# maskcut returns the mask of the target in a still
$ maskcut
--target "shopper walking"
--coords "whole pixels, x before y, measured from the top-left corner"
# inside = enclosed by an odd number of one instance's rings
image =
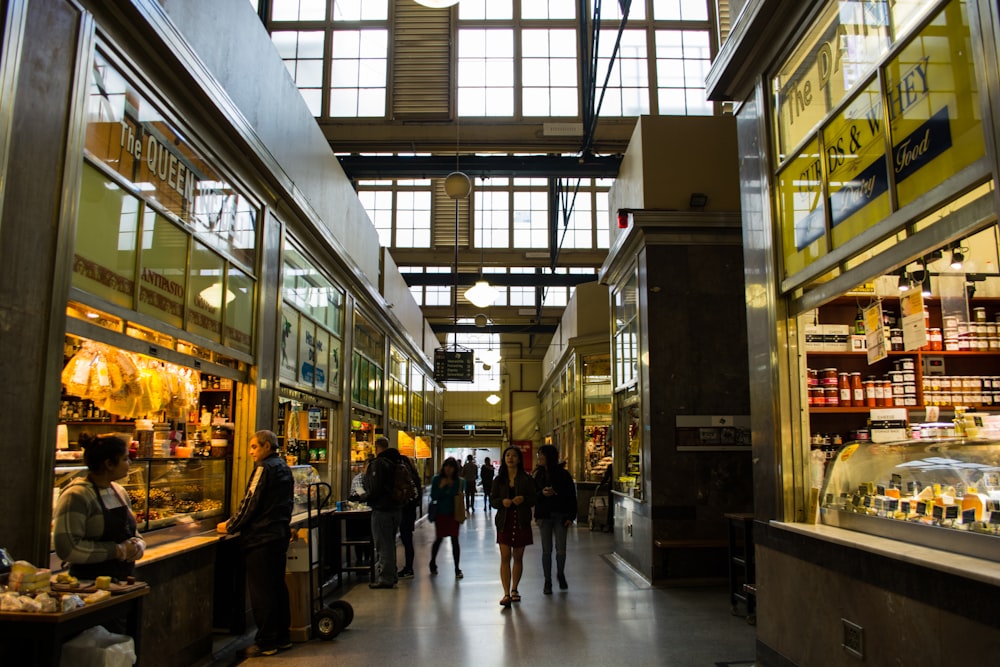
[[[398,574],[396,567],[396,535],[401,523],[402,506],[393,499],[396,466],[401,463],[402,458],[398,450],[390,446],[388,437],[380,436],[375,439],[376,458],[368,466],[364,480],[364,487],[367,494],[368,504],[372,508],[371,517],[372,536],[376,559],[375,568],[375,580],[369,584],[369,588],[378,589],[390,589],[395,586]]]
[[[399,531],[401,540],[404,550],[404,565],[397,575],[399,579],[410,578],[414,576],[413,564],[414,560],[414,554],[413,536],[417,515],[422,503],[422,486],[420,477],[413,462],[409,457],[401,455],[403,462],[409,470],[417,489],[421,491],[415,499],[402,507]]]
[[[486,457],[480,471],[480,481],[483,489],[484,501],[484,510],[490,511],[490,496],[495,473],[490,457]]]
[[[510,607],[512,603],[522,600],[517,588],[523,571],[523,554],[525,546],[532,544],[531,510],[536,500],[534,480],[524,471],[521,450],[515,447],[508,447],[502,454],[503,463],[492,487],[490,498],[492,507],[498,510],[495,519],[497,538],[501,554],[500,575],[504,593],[500,603],[503,607]]]
[[[474,512],[475,501],[476,485],[478,474],[478,469],[472,454],[467,456],[466,462],[462,469],[462,473],[465,483],[465,498],[466,510]]]
[[[552,445],[543,445],[538,451],[536,468],[533,475],[538,496],[534,511],[535,519],[539,526],[542,551],[542,566],[544,578],[543,594],[551,594],[553,589],[551,574],[553,543],[555,547],[557,578],[561,590],[565,590],[569,587],[565,576],[566,550],[568,529],[576,518],[578,510],[575,481],[559,460],[558,450]]]
[[[243,652],[243,657],[268,656],[292,646],[289,635],[290,617],[289,597],[285,576],[292,510],[294,485],[291,471],[284,458],[278,455],[277,437],[272,431],[262,430],[255,434],[249,444],[249,453],[255,464],[239,509],[231,519],[216,526],[219,533],[241,533],[247,580],[253,614],[257,627],[255,643]]]
[[[461,498],[462,481],[458,461],[453,457],[448,457],[444,461],[438,474],[431,479],[431,502],[435,504],[436,514],[434,521],[435,525],[435,539],[432,546],[429,570],[432,575],[438,575],[436,560],[443,539],[447,537],[451,538],[451,543],[456,579],[462,579],[464,575],[460,568],[460,556],[461,552],[458,537],[459,524],[454,516],[456,497]]]

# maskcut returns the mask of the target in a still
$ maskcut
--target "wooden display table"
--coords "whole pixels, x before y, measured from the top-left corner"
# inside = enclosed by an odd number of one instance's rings
[[[5,664],[17,664],[59,667],[63,642],[83,631],[111,620],[126,618],[126,634],[134,640],[136,655],[139,655],[143,599],[150,591],[148,585],[134,590],[114,596],[104,601],[63,613],[0,612],[0,653]]]

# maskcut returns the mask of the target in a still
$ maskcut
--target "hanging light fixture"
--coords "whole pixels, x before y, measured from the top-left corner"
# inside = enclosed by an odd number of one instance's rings
[[[458,4],[460,0],[416,0],[414,1],[421,5],[430,8],[447,8]]]
[[[491,306],[496,300],[498,293],[496,289],[490,285],[488,281],[483,279],[478,281],[464,293],[465,298],[478,307],[483,308]]]
[[[905,292],[909,290],[911,285],[910,279],[907,273],[904,270],[899,276],[897,286],[900,293]]]
[[[480,226],[480,240],[479,244],[481,252],[480,277],[473,286],[464,292],[465,298],[479,308],[486,308],[492,305],[496,300],[499,294],[497,290],[490,285],[483,274],[484,268],[484,240],[482,230]]]
[[[492,393],[485,398],[486,402],[491,405],[497,405],[501,400],[500,396],[494,393]]]
[[[926,273],[924,278],[922,282],[922,295],[925,297],[932,297],[931,280],[930,273]]]
[[[491,348],[486,351],[479,353],[479,357],[483,364],[491,366],[496,365],[501,360],[502,356],[500,351]]]

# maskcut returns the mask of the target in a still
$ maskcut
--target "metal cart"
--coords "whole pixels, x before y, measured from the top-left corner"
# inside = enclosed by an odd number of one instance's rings
[[[335,600],[328,606],[324,606],[324,594],[327,578],[322,575],[325,523],[322,519],[321,510],[329,501],[332,495],[332,488],[328,483],[321,482],[310,484],[307,489],[307,526],[312,536],[312,528],[316,529],[315,549],[309,547],[309,581],[310,609],[313,615],[313,631],[321,640],[330,640],[334,638],[353,621],[354,613],[353,607],[346,600]],[[316,560],[312,560],[315,553]]]

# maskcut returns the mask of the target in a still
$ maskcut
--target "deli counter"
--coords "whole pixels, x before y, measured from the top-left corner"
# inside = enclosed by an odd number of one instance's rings
[[[885,443],[855,442],[842,447],[830,462],[820,500],[820,519],[823,524],[988,560],[1000,561],[1000,440],[989,438],[934,438],[930,439],[911,439]]]
[[[231,460],[227,458],[152,458],[131,460],[128,477],[120,482],[128,495],[137,519],[139,533],[144,533],[181,524],[187,525],[203,522],[210,527],[229,516],[228,504]],[[62,490],[75,479],[87,477],[87,467],[59,465],[55,469],[55,483],[53,498],[54,508]]]

